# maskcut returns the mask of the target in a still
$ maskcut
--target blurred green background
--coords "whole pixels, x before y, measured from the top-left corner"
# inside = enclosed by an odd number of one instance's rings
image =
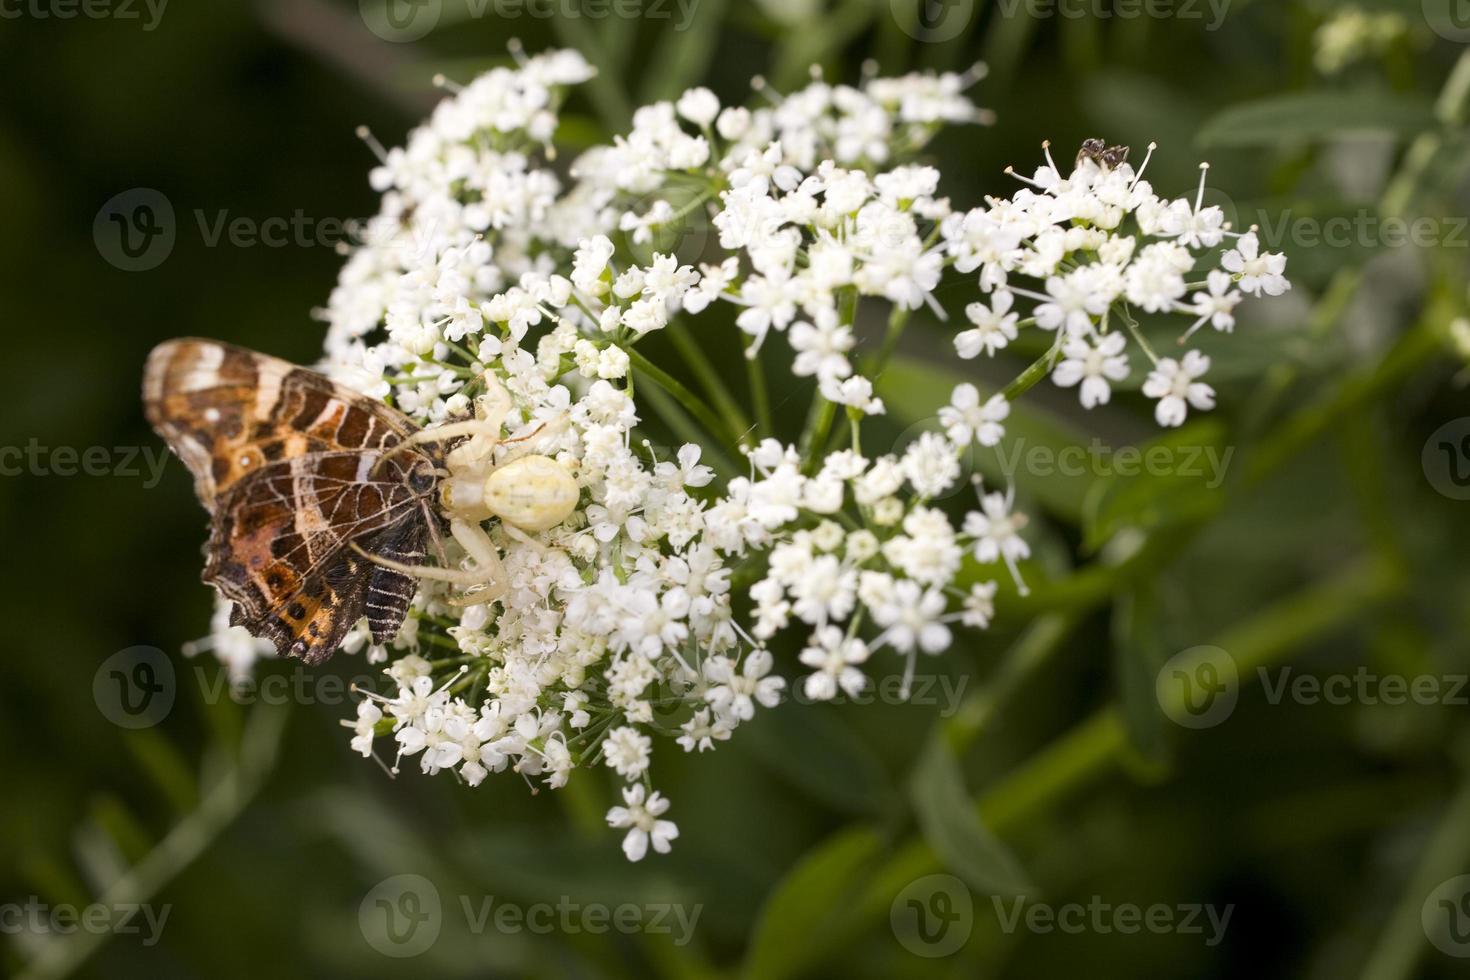
[[[434,16],[422,38],[388,41],[378,0],[69,5],[68,0],[0,5],[0,308],[10,364],[0,444],[39,453],[0,479],[7,634],[0,728],[6,747],[0,823],[0,972],[109,977],[385,976],[674,977],[1452,977],[1470,970],[1470,808],[1470,562],[1466,291],[1470,4],[1449,0],[1027,3],[1023,0],[691,0],[617,4],[640,16],[591,16],[606,5],[426,2],[399,13]],[[573,147],[609,138],[639,105],[701,83],[740,103],[757,73],[790,91],[816,62],[831,81],[856,81],[869,58],[885,73],[991,65],[974,95],[999,124],[948,131],[928,151],[957,207],[1013,191],[1004,166],[1034,167],[1047,137],[1066,155],[1085,137],[1159,148],[1149,174],[1160,193],[1191,194],[1200,159],[1211,160],[1211,199],[1291,256],[1289,298],[1245,306],[1234,337],[1207,337],[1221,409],[1161,442],[1231,455],[1223,484],[1174,471],[1130,480],[1091,467],[1063,476],[1035,464],[1014,475],[1047,580],[987,633],[922,666],[937,678],[928,703],[787,707],[763,715],[711,755],[659,754],[655,783],[673,799],[682,834],[672,855],[627,865],[602,820],[614,786],[595,772],[537,796],[506,774],[472,790],[408,769],[395,780],[348,751],[343,690],[286,663],[261,664],[284,688],[232,701],[213,660],[179,653],[208,630],[211,596],[198,580],[204,516],[176,459],[155,480],[132,449],[162,450],[141,419],[137,393],[144,354],[162,338],[215,336],[309,364],[322,344],[315,320],[339,269],[333,224],[375,211],[359,123],[393,146],[434,102],[434,73],[462,79],[504,60],[512,35],[531,49],[575,45],[602,69],[571,101],[564,133]],[[1011,428],[1033,448],[1159,441],[1145,401],[1132,394],[1093,414],[1047,384],[1025,397]],[[953,328],[929,319],[881,382],[896,440],[962,375],[993,385],[1026,362],[957,362],[945,354]],[[691,934],[474,926],[488,896],[518,909],[677,905],[699,919]],[[110,198],[154,188],[175,212],[173,250],[153,269],[119,269],[93,222]],[[427,878],[441,901],[438,938],[412,960],[383,956],[367,925],[385,878]],[[107,718],[108,657],[140,645],[165,650],[172,706],[156,725],[128,730]],[[23,923],[27,907],[166,906],[160,941],[132,933],[51,935]],[[1171,908],[1176,927],[1124,931],[1111,911],[1069,930],[1023,918],[1034,907]],[[308,240],[240,248],[206,234],[222,215],[255,223],[298,216]],[[1200,727],[1180,707],[1190,678],[1233,697]],[[63,448],[103,447],[106,475],[66,475]],[[1301,678],[1350,678],[1339,704],[1279,686]],[[1177,927],[1189,907],[1231,911],[1222,936]],[[1385,241],[1382,218],[1428,219],[1419,244]],[[1437,685],[1427,703],[1390,704],[1392,678]],[[359,657],[336,657],[325,673],[347,680],[367,672]],[[1335,216],[1348,238],[1318,241],[1311,231]],[[974,285],[956,280],[939,294],[961,307]],[[1203,645],[1225,651],[1207,664],[1174,656]]]

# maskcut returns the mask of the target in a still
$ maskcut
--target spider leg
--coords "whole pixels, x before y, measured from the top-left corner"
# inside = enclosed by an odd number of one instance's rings
[[[442,536],[439,529],[439,521],[428,501],[422,501],[420,506],[430,533],[430,538],[434,547],[436,556],[440,567],[449,567],[449,562],[444,547]]]
[[[367,552],[355,541],[349,543],[349,547],[373,563],[417,578],[443,582],[469,589],[480,587],[473,595],[473,604],[493,601],[508,591],[508,577],[493,543],[481,527],[454,519],[451,523],[451,532],[475,563],[475,567],[464,569],[446,567],[410,565]]]
[[[521,529],[502,520],[501,526],[507,536],[518,542],[531,547],[543,553],[547,550],[546,545],[532,537]]]
[[[457,569],[444,567],[412,565],[396,561],[366,551],[354,541],[349,543],[350,548],[372,563],[417,578],[448,583],[468,587],[484,584],[486,580],[485,572],[480,569]]]
[[[524,443],[536,438],[553,436],[564,430],[567,425],[567,417],[564,413],[552,419],[542,423],[526,435],[501,440],[502,444]],[[529,446],[522,446],[507,453],[500,463],[501,465],[528,454],[532,451]]]
[[[495,435],[493,439],[497,442],[505,419],[513,407],[511,396],[505,388],[498,375],[492,371],[486,371],[485,376],[487,392],[477,402],[482,421],[494,427]]]
[[[476,605],[492,602],[502,597],[509,589],[509,578],[501,560],[498,550],[481,525],[454,519],[451,523],[451,533],[475,562],[475,572],[481,577],[475,584],[483,587],[463,595],[453,597],[448,600],[451,605]]]

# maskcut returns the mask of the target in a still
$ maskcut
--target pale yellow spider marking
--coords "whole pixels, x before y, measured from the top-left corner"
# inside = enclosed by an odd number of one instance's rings
[[[450,532],[472,561],[472,567],[459,569],[429,566],[412,566],[358,551],[377,564],[426,580],[446,582],[464,589],[465,593],[448,600],[455,605],[475,605],[496,601],[508,591],[509,581],[498,550],[481,522],[497,517],[508,537],[539,548],[541,544],[525,533],[546,531],[564,522],[576,509],[581,492],[568,467],[545,455],[530,453],[514,455],[497,464],[493,458],[498,445],[526,441],[542,433],[545,426],[517,439],[502,438],[503,423],[513,404],[497,376],[487,372],[488,393],[476,401],[476,418],[423,430],[398,445],[394,452],[415,444],[469,436],[445,458],[448,475],[441,481],[440,504],[450,523]],[[564,425],[564,419],[549,424]]]

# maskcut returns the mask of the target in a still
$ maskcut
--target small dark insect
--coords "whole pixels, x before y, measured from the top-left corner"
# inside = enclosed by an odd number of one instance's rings
[[[1077,156],[1076,162],[1079,167],[1084,160],[1091,160],[1107,171],[1115,169],[1127,161],[1130,151],[1129,146],[1108,146],[1105,140],[1096,138],[1084,140]]]

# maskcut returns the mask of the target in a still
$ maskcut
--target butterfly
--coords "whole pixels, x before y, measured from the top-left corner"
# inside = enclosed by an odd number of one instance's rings
[[[392,640],[403,623],[417,583],[409,571],[425,562],[425,544],[441,530],[433,502],[442,469],[442,454],[411,441],[419,428],[394,408],[336,384],[322,374],[243,348],[210,340],[184,338],[162,343],[149,354],[144,374],[143,401],[148,421],[193,474],[197,495],[211,517],[203,580],[233,603],[230,622],[274,643],[279,653],[317,665],[331,656],[349,630],[365,615],[375,644]],[[376,563],[374,558],[394,562],[397,569]]]
[[[1127,161],[1130,151],[1128,146],[1110,146],[1102,139],[1092,138],[1084,141],[1077,156],[1076,164],[1080,166],[1083,160],[1090,159],[1106,170],[1115,169]]]

